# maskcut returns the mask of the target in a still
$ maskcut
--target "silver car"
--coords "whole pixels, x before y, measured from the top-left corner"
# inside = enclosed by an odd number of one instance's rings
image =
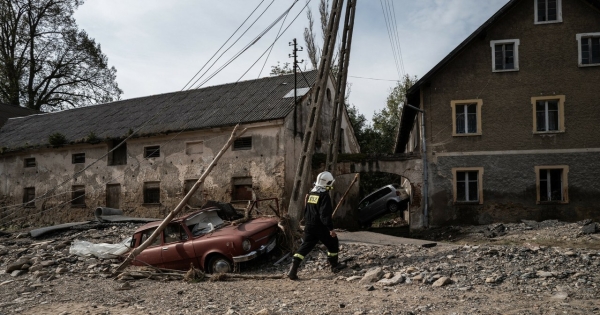
[[[368,227],[371,225],[372,221],[380,217],[389,212],[395,212],[406,209],[409,199],[406,193],[401,193],[402,188],[397,185],[390,184],[378,189],[361,200],[358,207],[359,217],[359,222],[362,227]]]

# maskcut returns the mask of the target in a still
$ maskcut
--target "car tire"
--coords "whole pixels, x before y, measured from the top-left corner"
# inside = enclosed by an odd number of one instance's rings
[[[210,258],[207,267],[208,265],[208,273],[215,274],[228,273],[232,271],[233,270],[232,265],[232,263],[225,257],[221,255],[215,255]]]
[[[398,203],[397,203],[393,201],[389,201],[387,205],[387,209],[392,213],[396,213],[399,209],[400,208]]]

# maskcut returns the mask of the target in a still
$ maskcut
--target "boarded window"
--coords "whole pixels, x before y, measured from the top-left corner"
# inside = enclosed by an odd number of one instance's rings
[[[479,194],[478,171],[456,171],[456,190],[457,194],[456,197],[456,201],[463,202],[470,202],[479,201]]]
[[[35,197],[35,187],[28,187],[23,189],[23,203],[25,207],[35,207],[35,201],[34,203]]]
[[[34,158],[25,158],[24,161],[24,166],[25,168],[36,167],[36,159]]]
[[[580,41],[581,61],[582,64],[600,64],[600,37],[582,37]]]
[[[121,186],[120,184],[107,184],[106,187],[106,207],[111,208],[118,209],[120,208],[120,204]]]
[[[233,178],[233,185],[232,200],[240,201],[243,200],[252,200],[252,177],[241,177],[239,178]]]
[[[235,140],[233,146],[233,150],[250,150],[252,147],[252,137],[243,137]]]
[[[148,182],[144,183],[144,192],[143,190],[144,198],[144,203],[147,204],[159,204],[160,202],[160,182]]]
[[[495,70],[508,70],[515,69],[515,62],[514,43],[507,43],[505,44],[497,44],[493,47],[495,47]]]
[[[78,153],[76,154],[72,154],[72,164],[84,164],[85,162],[85,153]]]
[[[559,7],[558,0],[537,0],[537,22],[545,22],[558,21],[559,14],[558,13]]]
[[[202,184],[191,197],[188,201],[188,205],[192,207],[197,208],[202,206],[203,198],[202,194],[203,190]],[[191,179],[189,180],[185,180],[184,187],[184,194],[186,195],[197,181],[197,179]]]
[[[147,158],[151,158],[160,157],[160,146],[147,146],[149,147],[144,147],[144,157]]]
[[[125,143],[121,144],[118,148],[114,149],[114,147],[118,145],[119,145],[120,141],[114,141],[110,144],[109,149],[109,151],[113,150],[115,151],[110,152],[108,156],[108,164],[109,166],[120,165],[126,165],[127,163],[127,143]]]
[[[563,176],[563,169],[539,169],[539,189],[540,201],[545,202],[554,202],[552,201],[560,202],[565,201],[563,194],[563,184],[562,180]]]
[[[477,133],[477,104],[466,104],[462,105],[456,105],[456,134],[460,134]]]
[[[187,155],[198,154],[202,154],[203,152],[203,148],[204,146],[203,141],[199,141],[197,142],[190,142],[186,143],[186,153]]]
[[[85,186],[72,186],[72,195],[71,206],[76,207],[84,207],[86,206],[85,201]]]
[[[545,101],[536,101],[536,122],[537,124],[536,129],[538,132],[553,131],[559,131],[559,100],[547,100]]]

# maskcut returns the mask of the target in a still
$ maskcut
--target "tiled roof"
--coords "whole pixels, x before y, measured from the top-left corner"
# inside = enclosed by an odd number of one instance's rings
[[[272,120],[284,118],[290,113],[294,105],[293,97],[284,98],[294,87],[294,75],[283,75],[203,88],[194,90],[157,95],[125,100],[53,113],[49,113],[10,119],[0,131],[0,147],[4,147],[11,151],[28,146],[35,147],[48,145],[48,135],[58,132],[63,134],[69,142],[76,142],[87,137],[92,132],[101,139],[123,138],[129,134],[130,130],[136,130],[150,119],[154,117],[138,134],[140,136],[174,132],[184,130],[193,130]],[[315,70],[298,75],[298,89],[314,85],[317,74]]]

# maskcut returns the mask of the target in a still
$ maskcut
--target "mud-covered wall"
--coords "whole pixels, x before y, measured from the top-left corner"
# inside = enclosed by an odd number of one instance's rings
[[[0,194],[6,196],[9,204],[16,205],[23,203],[24,187],[35,187],[35,197],[41,199],[35,202],[35,208],[13,207],[0,213],[3,223],[29,223],[33,225],[52,224],[90,218],[93,208],[106,205],[107,184],[121,184],[120,208],[130,215],[149,217],[161,217],[177,205],[183,196],[185,180],[197,179],[229,138],[232,128],[224,128],[205,131],[186,132],[177,136],[171,135],[131,139],[127,143],[127,165],[109,166],[107,157],[108,145],[104,143],[93,145],[77,145],[54,149],[46,149],[1,157]],[[282,197],[284,192],[284,177],[285,171],[283,125],[283,120],[242,126],[249,128],[243,137],[252,137],[252,148],[248,150],[235,150],[229,148],[207,178],[202,188],[203,199],[231,202],[234,177],[252,177],[252,189],[257,198]],[[144,204],[144,182],[160,182],[160,204]],[[85,208],[71,207],[71,188],[75,185],[85,185]],[[144,158],[144,147],[160,145],[160,157]],[[72,164],[73,153],[85,153],[85,164]],[[37,166],[24,168],[24,159],[28,157],[35,157]],[[200,148],[201,153],[191,153],[188,143],[195,143],[195,152]],[[84,171],[74,180],[69,181],[76,173],[99,161]],[[50,197],[44,197],[47,192]]]

